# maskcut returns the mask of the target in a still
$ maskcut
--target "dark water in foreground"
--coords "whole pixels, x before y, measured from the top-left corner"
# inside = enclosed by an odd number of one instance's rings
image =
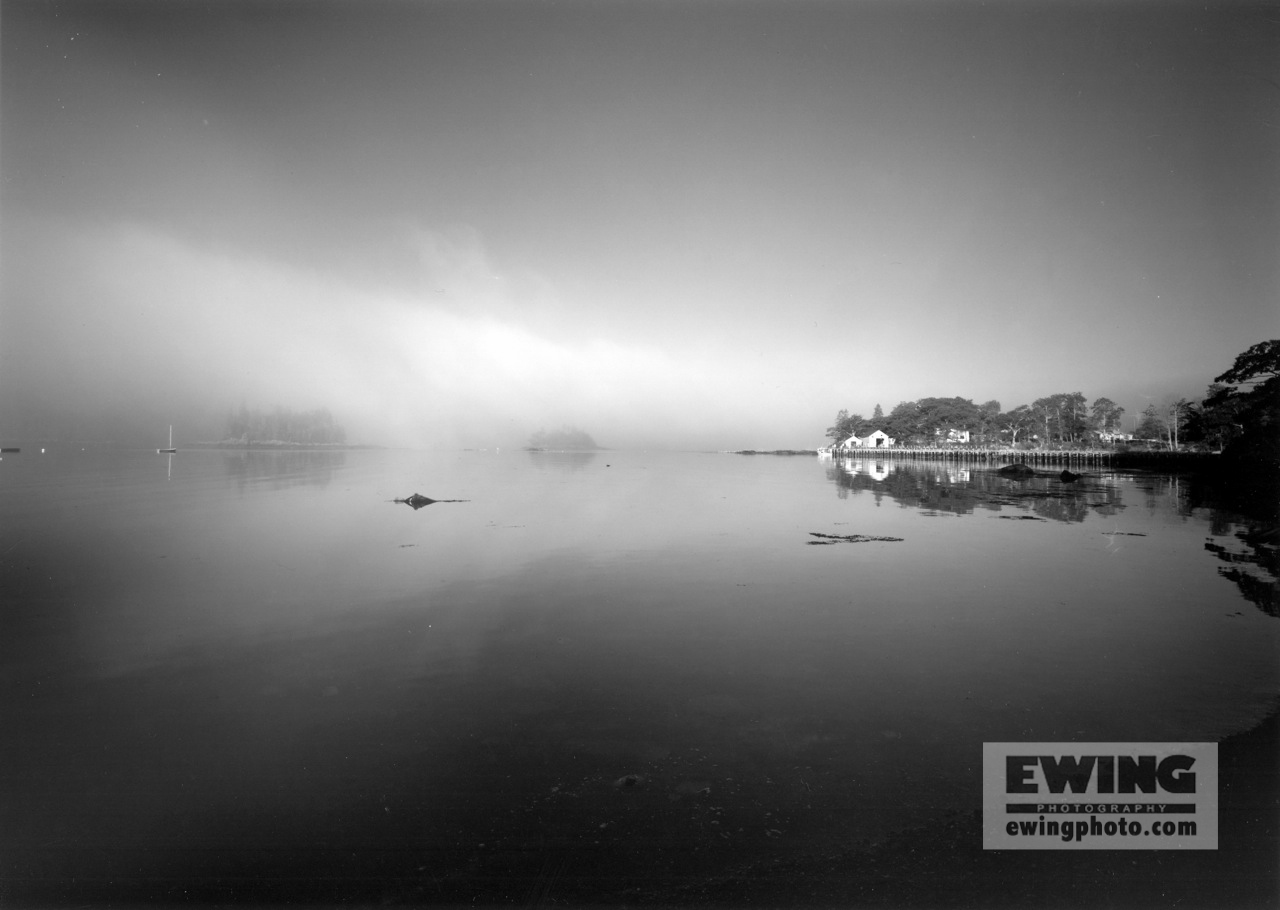
[[[1069,485],[1047,477],[1016,483],[975,467],[663,453],[179,452],[27,451],[0,460],[0,825],[0,881],[11,900],[404,901],[694,900],[698,885],[893,841],[894,834],[965,818],[979,807],[983,741],[1214,741],[1255,726],[1280,698],[1274,528],[1197,504],[1179,477],[1105,473]],[[389,501],[415,492],[446,500],[418,511]],[[936,843],[916,859],[922,872],[941,860]]]

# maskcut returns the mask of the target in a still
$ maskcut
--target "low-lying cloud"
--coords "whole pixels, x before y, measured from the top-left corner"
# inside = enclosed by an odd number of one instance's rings
[[[29,424],[31,412],[108,415],[200,426],[202,436],[221,430],[221,415],[242,403],[255,407],[329,408],[354,441],[407,445],[520,445],[539,427],[578,425],[609,446],[713,447],[718,443],[757,445],[770,412],[787,411],[779,390],[751,390],[761,379],[737,374],[733,365],[690,359],[648,345],[571,331],[557,337],[529,326],[560,307],[552,288],[532,275],[504,281],[474,234],[417,232],[424,259],[421,291],[369,289],[333,274],[255,258],[238,251],[203,247],[135,223],[72,230],[50,222],[7,243],[3,368],[14,399],[24,401]],[[813,422],[796,421],[796,433]]]

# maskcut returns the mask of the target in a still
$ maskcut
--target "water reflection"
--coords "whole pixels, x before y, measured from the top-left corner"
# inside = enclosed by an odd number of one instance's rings
[[[1029,477],[1005,477],[994,467],[867,458],[834,460],[825,470],[841,498],[867,493],[879,504],[886,498],[930,516],[971,514],[981,511],[994,512],[1001,519],[1082,523],[1092,516],[1115,516],[1126,508],[1126,490],[1130,506],[1143,508],[1149,513],[1172,511],[1185,517],[1208,518],[1210,533],[1203,548],[1224,564],[1218,567],[1218,575],[1234,583],[1246,600],[1270,616],[1280,617],[1280,523],[1276,522],[1274,500],[1253,488],[1202,477],[1171,474],[1109,473],[1074,475],[1067,481],[1057,472],[1042,472]],[[1105,533],[1112,538],[1146,534],[1113,530]]]
[[[1237,482],[1234,478],[1217,478],[1195,477],[1171,490],[1180,512],[1186,516],[1207,513],[1212,536],[1206,540],[1203,548],[1225,564],[1218,567],[1218,574],[1234,583],[1244,598],[1264,613],[1280,618],[1280,523],[1277,519],[1277,495],[1273,488],[1263,485]]]
[[[526,450],[530,463],[541,470],[555,470],[569,472],[577,472],[591,465],[600,454],[596,452]]]
[[[1275,702],[1277,624],[1241,604],[1234,586],[1274,597],[1275,527],[1202,497],[1183,479],[1113,472],[1066,485],[1050,476],[1014,483],[979,465],[897,463],[889,459],[818,463],[836,489],[806,460],[618,453],[530,453],[527,458],[391,452],[209,452],[177,456],[171,485],[153,455],[112,454],[64,468],[40,462],[0,487],[10,535],[1,548],[0,718],[18,736],[2,755],[0,853],[37,883],[110,882],[88,905],[124,880],[142,894],[175,881],[207,883],[209,902],[256,882],[371,883],[367,903],[450,903],[534,893],[559,868],[619,906],[652,882],[743,881],[749,872],[829,858],[832,847],[932,825],[980,800],[975,758],[983,741],[1210,739],[1249,726]],[[417,512],[387,503],[416,489],[472,503]],[[921,847],[911,859],[926,865],[939,855]],[[236,498],[227,476],[256,493]],[[1039,519],[1024,529],[994,518]]]
[[[1265,529],[1248,524],[1236,530],[1230,543],[1223,545],[1210,539],[1205,542],[1205,549],[1227,564],[1218,568],[1219,575],[1235,583],[1246,600],[1271,616],[1280,617],[1280,553],[1276,545],[1280,542],[1280,535],[1274,527]]]
[[[890,460],[857,458],[834,460],[827,469],[827,476],[836,485],[838,495],[844,499],[852,493],[869,493],[879,505],[886,496],[906,507],[918,508],[926,515],[967,515],[979,510],[998,512],[1009,506],[1031,515],[1001,515],[1002,518],[1040,518],[1064,522],[1083,522],[1090,514],[1113,515],[1123,506],[1119,489],[1107,476],[1086,474],[1073,481],[1063,481],[1058,474],[1040,474],[1027,478],[1011,478],[1000,475],[993,467],[942,463],[904,462]]]
[[[346,464],[346,453],[341,451],[273,451],[247,450],[222,452],[223,469],[242,492],[249,486],[265,485],[271,489],[281,489],[293,486],[307,486],[328,487],[334,473]]]

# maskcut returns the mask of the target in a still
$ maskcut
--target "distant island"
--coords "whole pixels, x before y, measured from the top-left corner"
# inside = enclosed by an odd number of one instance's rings
[[[205,445],[224,448],[304,448],[315,447],[338,448],[365,448],[348,445],[345,429],[335,421],[330,411],[326,408],[304,411],[295,411],[291,408],[277,406],[272,410],[250,409],[242,405],[240,410],[228,412],[223,439]]]
[[[532,435],[526,448],[530,451],[557,450],[594,451],[602,449],[587,432],[574,427],[564,426],[557,430],[548,431],[540,430]]]

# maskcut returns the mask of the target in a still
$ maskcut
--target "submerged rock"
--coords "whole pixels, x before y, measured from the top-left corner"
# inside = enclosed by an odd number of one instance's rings
[[[1059,474],[1059,479],[1063,482],[1073,482],[1080,479],[1085,475],[1074,473],[1065,469]]]

